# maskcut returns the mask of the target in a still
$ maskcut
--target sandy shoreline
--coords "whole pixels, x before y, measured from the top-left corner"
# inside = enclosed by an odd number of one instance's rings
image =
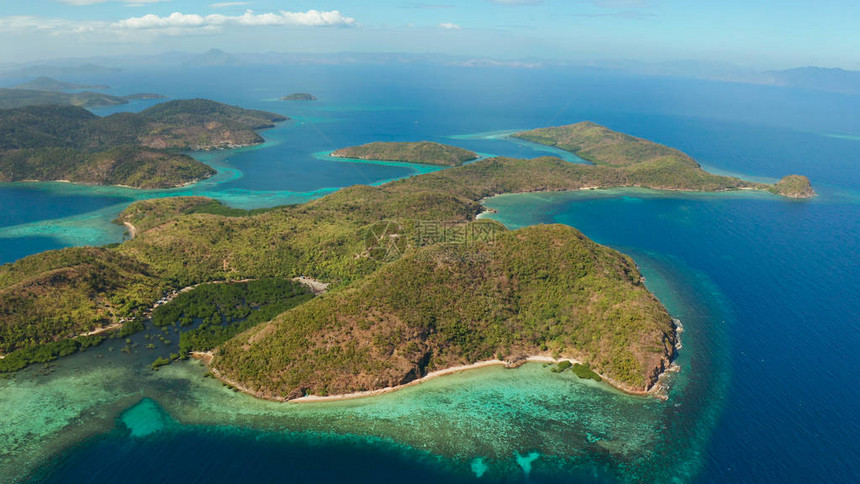
[[[461,365],[431,372],[423,377],[404,384],[386,388],[335,395],[325,396],[310,395],[289,401],[295,403],[302,403],[336,401],[371,397],[393,392],[408,387],[417,385],[436,378],[457,373],[492,366],[496,366],[500,365],[511,369],[519,367],[528,362],[535,362],[554,363],[565,360],[565,359],[556,360],[550,357],[537,355],[525,358],[514,363],[507,362],[502,360],[486,360],[467,365]],[[572,363],[580,363],[579,361],[568,359]]]
[[[423,377],[401,385],[371,390],[324,396],[310,395],[291,400],[281,396],[275,396],[252,390],[238,382],[224,376],[215,368],[210,365],[215,355],[211,352],[194,352],[191,356],[202,361],[208,368],[212,375],[223,383],[253,397],[265,400],[300,404],[301,403],[331,402],[372,397],[394,392],[408,387],[415,386],[433,379],[466,371],[493,366],[503,366],[510,369],[518,368],[524,364],[533,362],[555,364],[563,361],[567,361],[573,364],[582,364],[579,360],[568,358],[555,358],[545,355],[531,355],[512,362],[500,360],[486,360],[467,365],[461,365],[431,372]],[[660,385],[654,385],[649,391],[633,391],[625,388],[612,379],[599,374],[608,385],[627,394],[637,396],[655,396],[659,398],[665,398],[661,393]]]
[[[206,365],[213,376],[222,382],[246,394],[260,399],[279,402],[298,403],[327,402],[366,398],[393,392],[405,388],[417,385],[436,378],[461,372],[491,366],[501,365],[507,368],[516,368],[528,362],[549,362],[563,361],[544,356],[534,356],[519,360],[514,364],[500,360],[487,360],[468,365],[462,365],[432,372],[419,379],[413,380],[408,383],[391,387],[343,394],[323,396],[311,395],[291,400],[284,397],[268,395],[252,390],[241,384],[220,374],[218,370],[210,365],[215,355],[211,352],[192,352],[191,356],[202,361]],[[575,364],[579,362],[575,360],[568,360]]]

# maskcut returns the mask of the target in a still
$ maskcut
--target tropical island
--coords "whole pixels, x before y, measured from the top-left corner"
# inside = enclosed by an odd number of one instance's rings
[[[168,101],[137,113],[120,113],[104,117],[97,116],[83,108],[70,106],[33,106],[0,110],[0,181],[64,181],[105,185],[119,185],[137,188],[168,188],[184,185],[214,175],[215,169],[179,151],[221,149],[263,143],[263,138],[255,131],[269,127],[287,118],[276,114],[243,109],[205,100]]]
[[[150,100],[165,99],[168,97],[162,94],[154,93],[138,93],[134,94],[123,96],[123,98],[129,101],[138,100]]]
[[[124,105],[135,100],[162,99],[166,96],[153,93],[139,93],[122,96],[110,95],[102,92],[84,91],[66,92],[56,89],[44,89],[0,88],[0,109],[5,109],[30,106],[56,105],[63,106],[76,106],[88,108]]]
[[[629,186],[638,186],[662,190],[681,190],[718,191],[744,189],[763,190],[792,198],[808,198],[815,195],[808,178],[800,175],[790,175],[774,185],[750,182],[734,177],[719,176],[708,173],[690,156],[678,150],[647,140],[616,132],[592,122],[583,122],[567,126],[537,129],[514,134],[512,137],[559,148],[573,153],[585,160],[594,163],[593,167],[579,167],[583,181],[590,180],[594,187]]]
[[[98,92],[87,91],[77,92],[67,92],[46,90],[16,89],[0,88],[0,109],[16,108],[26,106],[56,105],[88,107],[97,107],[123,105],[129,102],[126,98]]]
[[[340,149],[330,153],[333,157],[368,160],[405,162],[446,166],[459,166],[466,162],[475,160],[479,158],[478,154],[465,149],[433,142],[375,142],[357,146]]]
[[[575,361],[574,372],[585,377],[592,375],[632,394],[653,391],[674,357],[679,330],[661,303],[646,289],[633,259],[593,242],[573,228],[560,225],[535,226],[512,231],[495,222],[477,219],[483,198],[502,193],[626,186],[682,190],[770,189],[775,187],[709,174],[683,153],[588,123],[561,131],[594,165],[574,164],[551,156],[533,159],[493,158],[375,186],[353,186],[305,204],[248,212],[229,208],[203,197],[155,199],[133,203],[118,220],[135,227],[136,237],[117,246],[71,248],[34,255],[0,267],[0,351],[8,354],[0,363],[0,371],[10,371],[50,355],[72,352],[93,343],[79,336],[122,323],[122,331],[133,332],[164,294],[199,290],[202,284],[221,281],[312,279],[330,283],[329,291],[273,317],[218,334],[230,336],[196,346],[190,341],[185,352],[205,351],[212,373],[237,388],[259,397],[281,400],[384,390],[465,366],[503,362],[513,366],[529,359],[560,361],[559,372]],[[183,314],[176,313],[174,325],[182,326]]]
[[[45,76],[41,76],[27,82],[14,86],[18,89],[30,90],[53,91],[84,90],[106,90],[111,88],[106,85],[98,85],[80,84],[61,81]]]
[[[308,93],[294,93],[281,97],[280,100],[285,101],[316,101],[317,97],[312,94]]]

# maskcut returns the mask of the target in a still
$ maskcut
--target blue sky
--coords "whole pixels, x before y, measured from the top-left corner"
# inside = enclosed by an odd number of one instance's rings
[[[0,0],[0,62],[23,61],[58,57],[157,53],[171,50],[200,51],[215,47],[230,51],[338,52],[343,51],[439,53],[506,59],[534,57],[577,61],[626,60],[657,62],[680,60],[724,62],[765,69],[806,65],[818,65],[860,69],[860,2],[845,0],[722,0],[457,0],[421,1],[397,0],[250,0],[246,1],[196,0]]]

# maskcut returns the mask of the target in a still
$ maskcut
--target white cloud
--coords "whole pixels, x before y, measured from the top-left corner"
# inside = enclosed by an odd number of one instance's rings
[[[218,9],[223,8],[227,8],[232,7],[249,5],[251,3],[247,1],[230,1],[224,2],[213,3],[208,6],[211,8]]]
[[[458,30],[462,28],[458,25],[454,23],[448,22],[442,22],[444,23],[440,23],[438,27],[442,29],[449,30]]]
[[[255,14],[250,10],[239,16],[230,16],[218,14],[203,16],[195,14],[184,14],[178,11],[163,17],[152,14],[120,20],[111,24],[112,28],[120,30],[132,30],[151,29],[220,27],[226,25],[255,26],[354,26],[356,23],[354,18],[344,16],[338,10],[326,11],[310,10],[306,12],[295,12],[281,11],[274,13]]]
[[[59,2],[70,5],[79,6],[83,6],[103,3],[112,2],[116,2],[128,4],[130,6],[142,6],[146,4],[163,2],[171,0],[58,0]]]
[[[165,16],[151,14],[114,21],[77,20],[31,16],[14,16],[0,17],[0,32],[37,32],[41,35],[67,36],[78,41],[85,39],[93,40],[131,42],[149,42],[161,37],[196,36],[221,34],[226,29],[258,26],[291,27],[320,27],[333,26],[345,27],[358,26],[354,18],[344,16],[338,11],[324,11],[310,10],[305,12],[283,12],[254,14],[251,10],[236,16],[216,14],[209,15],[187,14],[178,12]]]

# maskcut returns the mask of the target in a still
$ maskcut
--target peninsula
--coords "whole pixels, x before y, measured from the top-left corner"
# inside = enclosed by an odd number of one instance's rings
[[[49,90],[19,89],[0,88],[0,109],[14,108],[28,106],[56,105],[63,106],[97,107],[123,105],[128,103],[127,99],[120,97],[98,92],[85,91],[79,92],[66,92]]]
[[[66,92],[50,89],[24,89],[18,88],[12,89],[0,88],[0,109],[5,109],[29,106],[55,105],[60,106],[76,106],[88,108],[124,105],[130,101],[146,99],[162,99],[166,96],[153,93],[139,93],[122,96],[111,95],[99,92],[86,91],[74,92]]]
[[[574,360],[622,390],[634,393],[650,392],[675,355],[678,331],[664,307],[647,290],[632,259],[591,241],[573,228],[557,225],[530,227],[512,231],[493,221],[475,220],[484,197],[503,193],[627,186],[682,190],[768,189],[772,186],[709,174],[683,153],[587,123],[588,139],[577,148],[598,163],[585,166],[550,157],[532,159],[494,158],[376,186],[352,186],[308,203],[251,213],[232,210],[202,197],[145,200],[131,205],[119,219],[137,228],[134,239],[114,247],[64,249],[31,256],[0,268],[0,348],[14,364],[17,353],[140,316],[167,292],[212,281],[308,277],[331,284],[328,292],[237,335],[214,348],[209,363],[216,374],[253,395],[280,400],[378,390],[407,383],[440,371],[492,360],[515,362],[535,357]]]
[[[588,185],[596,187],[637,186],[663,190],[718,191],[745,189],[762,190],[792,198],[807,198],[815,195],[808,178],[800,175],[789,175],[775,185],[750,182],[734,177],[719,176],[708,173],[690,156],[678,150],[640,138],[617,132],[592,122],[582,122],[572,125],[538,129],[517,133],[512,137],[559,148],[573,153],[595,165],[590,167],[580,165],[575,171],[581,173],[580,181],[589,181]]]
[[[339,149],[330,154],[334,157],[349,158],[354,159],[404,162],[445,166],[459,166],[466,162],[476,160],[479,156],[474,152],[461,148],[433,142],[375,142],[363,145]]]
[[[214,175],[215,169],[178,151],[218,149],[263,143],[263,138],[255,131],[287,118],[276,114],[242,109],[207,100],[168,101],[137,113],[120,113],[101,118],[80,107],[64,106],[31,106],[0,111],[0,181],[9,182],[29,180],[44,181],[58,180],[105,185],[120,185],[138,188],[166,188],[184,185]]]
[[[30,81],[14,86],[18,89],[32,90],[51,91],[86,90],[104,90],[111,88],[106,85],[96,85],[80,84],[61,81],[45,76],[40,76]]]

